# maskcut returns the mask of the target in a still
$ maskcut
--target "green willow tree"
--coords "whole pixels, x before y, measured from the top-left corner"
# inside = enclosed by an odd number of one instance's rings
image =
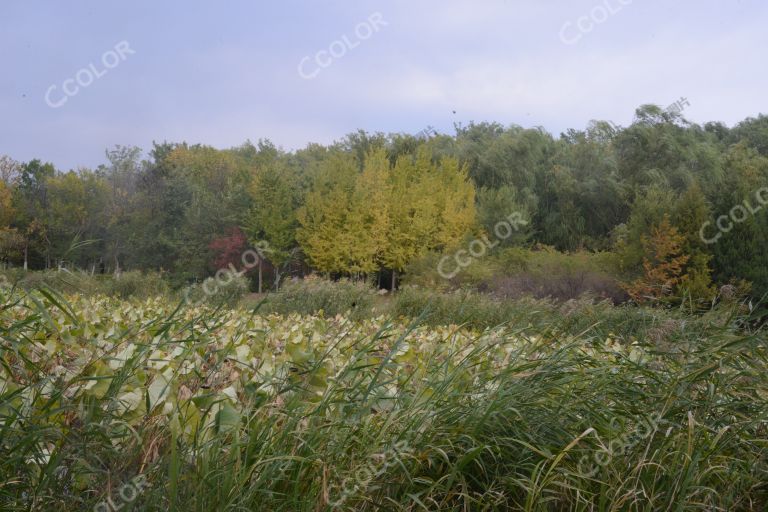
[[[53,165],[49,163],[44,164],[38,160],[33,160],[21,166],[19,180],[15,192],[13,201],[17,214],[14,224],[23,240],[23,269],[29,269],[30,259],[34,258],[41,262],[44,268],[50,268],[50,242],[48,238],[49,205],[47,189],[48,179],[54,176],[56,171]]]
[[[296,177],[292,175],[289,168],[277,160],[259,169],[256,173],[249,191],[252,203],[243,221],[243,229],[252,245],[260,251],[258,291],[262,293],[262,259],[268,259],[275,270],[274,288],[279,289],[282,268],[291,260],[297,250],[296,231],[298,224],[296,212],[301,200]],[[263,249],[265,241],[268,252]]]

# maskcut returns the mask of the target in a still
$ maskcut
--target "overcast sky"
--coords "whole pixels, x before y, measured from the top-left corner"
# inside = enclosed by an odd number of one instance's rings
[[[428,126],[452,134],[454,122],[485,121],[543,127],[556,135],[568,128],[584,128],[590,119],[606,119],[627,126],[640,103],[667,105],[686,97],[684,116],[697,123],[719,119],[729,125],[767,111],[768,71],[765,52],[768,47],[768,3],[764,0],[395,0],[156,1],[134,0],[128,2],[3,0],[0,6],[0,151],[18,160],[43,159],[62,169],[103,164],[105,149],[118,144],[150,148],[153,140],[210,144],[222,148],[265,137],[289,150],[312,142],[328,143],[360,128],[371,131],[416,133]]]

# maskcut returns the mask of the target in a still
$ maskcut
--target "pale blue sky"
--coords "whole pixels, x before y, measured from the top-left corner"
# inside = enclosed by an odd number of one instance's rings
[[[63,169],[102,164],[105,148],[120,144],[150,148],[152,140],[184,141],[226,147],[265,137],[289,150],[314,142],[328,143],[354,130],[416,132],[429,125],[450,134],[453,122],[484,121],[544,127],[556,135],[568,128],[583,128],[590,119],[607,119],[626,126],[637,106],[646,102],[666,106],[684,96],[690,103],[683,115],[696,122],[719,120],[731,124],[767,111],[768,2],[764,0],[538,0],[455,0],[243,1],[65,1],[4,0],[0,6],[0,151],[18,160],[44,159]],[[100,77],[68,98],[62,91],[63,83],[91,64]],[[315,55],[343,37],[354,47],[322,69],[314,62]],[[133,52],[111,69],[106,68],[101,57],[124,40]],[[383,21],[368,39],[356,37],[356,26],[378,13]],[[304,74],[320,71],[312,80],[302,79],[298,67],[306,55]],[[67,102],[56,108],[49,107],[44,97],[53,85],[49,103]],[[88,72],[80,75],[81,82],[89,81]]]

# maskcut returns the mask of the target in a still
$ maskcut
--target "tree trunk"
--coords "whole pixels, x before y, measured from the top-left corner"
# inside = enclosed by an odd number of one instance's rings
[[[392,273],[392,279],[391,283],[392,287],[391,288],[391,292],[394,293],[396,286],[396,277],[397,273],[396,269],[393,268]]]
[[[24,261],[23,266],[25,273],[28,269],[28,241],[25,242],[24,251]]]
[[[261,294],[262,292],[262,260],[263,259],[259,258],[258,267],[258,293]]]

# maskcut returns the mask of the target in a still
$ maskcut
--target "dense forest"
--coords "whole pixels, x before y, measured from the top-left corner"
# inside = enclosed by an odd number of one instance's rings
[[[616,257],[632,296],[647,296],[656,281],[696,298],[709,299],[718,284],[747,284],[758,298],[768,290],[768,116],[747,119],[731,128],[721,123],[692,124],[677,112],[647,104],[637,109],[632,125],[623,128],[606,121],[593,121],[585,130],[570,130],[556,137],[544,130],[486,122],[455,126],[454,136],[426,130],[417,135],[356,132],[329,146],[313,144],[297,151],[283,151],[266,139],[229,149],[183,143],[156,143],[145,160],[139,148],[119,146],[106,152],[109,163],[94,169],[63,170],[38,160],[20,163],[5,155],[0,164],[0,265],[29,269],[74,268],[96,273],[118,273],[125,270],[160,271],[182,284],[204,278],[249,247],[261,247],[269,264],[270,283],[287,275],[316,271],[333,276],[383,278],[388,287],[415,262],[435,254],[448,254],[478,237],[492,236],[497,223],[514,213],[524,219],[518,232],[498,242],[503,246],[576,253],[610,253]]]

